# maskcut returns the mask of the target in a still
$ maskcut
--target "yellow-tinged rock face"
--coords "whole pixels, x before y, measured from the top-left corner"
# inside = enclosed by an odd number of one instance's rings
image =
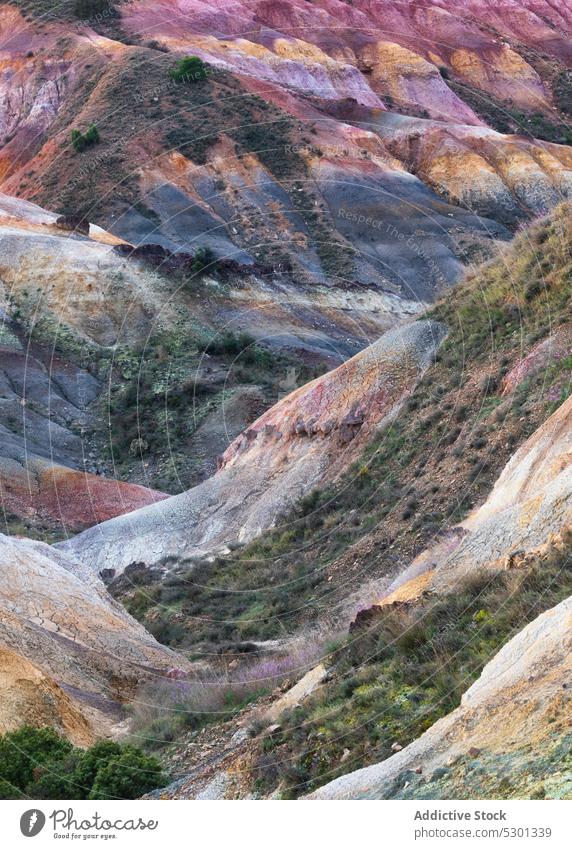
[[[39,727],[50,727],[69,739],[75,746],[88,746],[95,742],[96,730],[84,715],[81,705],[62,690],[60,686],[37,666],[29,662],[26,658],[0,644],[0,690],[2,694],[0,701],[0,734],[15,730],[23,724]]]
[[[325,65],[326,67],[336,64],[336,60],[329,56],[317,46],[299,39],[292,39],[276,38],[273,43],[273,49],[277,56],[286,59],[290,59],[307,60]]]
[[[509,47],[505,45],[478,52],[461,48],[453,51],[450,56],[450,64],[454,71],[468,82],[483,90],[505,98],[510,97],[514,103],[524,107],[541,108],[547,104],[546,91],[538,74],[521,56]]]
[[[421,77],[434,76],[438,74],[437,68],[418,54],[394,42],[386,41],[380,41],[373,44],[367,44],[360,53],[360,59],[371,66],[373,76],[389,80],[403,76],[409,76],[413,75]]]
[[[428,182],[440,192],[445,191],[458,202],[463,203],[469,201],[477,185],[480,194],[488,190],[496,194],[506,189],[495,170],[484,157],[461,146],[458,146],[429,159],[424,175]],[[467,181],[467,173],[472,173],[472,182]]]

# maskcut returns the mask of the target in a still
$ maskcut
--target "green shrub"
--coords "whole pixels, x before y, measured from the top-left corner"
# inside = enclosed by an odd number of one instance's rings
[[[212,266],[216,259],[216,256],[210,248],[206,247],[201,247],[195,252],[193,260],[192,269],[193,274],[199,274],[204,270],[210,266]]]
[[[169,75],[176,83],[194,83],[206,79],[208,75],[208,67],[198,56],[190,56],[180,59],[169,71]]]
[[[71,132],[71,138],[72,144],[77,153],[81,153],[87,148],[99,143],[100,139],[97,127],[92,123],[84,133],[77,129],[73,129]]]
[[[26,797],[36,799],[95,799],[114,798],[133,799],[165,783],[166,779],[156,758],[146,755],[134,746],[124,746],[112,741],[100,741],[86,751],[76,748],[52,729],[36,728],[26,725],[15,731],[7,733],[0,738],[0,797],[8,799]]]
[[[565,70],[560,73],[555,82],[554,87],[554,91],[555,101],[558,109],[572,116],[572,75],[569,70]]]
[[[91,787],[96,779],[99,768],[113,759],[117,758],[121,755],[122,749],[120,744],[114,741],[106,740],[102,740],[87,750],[83,752],[76,770],[76,777],[79,783],[85,787]]]
[[[529,284],[526,288],[524,292],[525,301],[529,302],[533,301],[542,291],[543,288],[541,280],[535,280]]]
[[[72,745],[51,729],[23,726],[18,730],[6,733],[0,740],[0,778],[5,785],[4,789],[11,787],[24,791],[33,778],[34,770],[43,766],[50,761],[63,761],[72,750]]]
[[[130,746],[126,746],[118,757],[112,757],[103,765],[98,768],[89,798],[94,799],[118,798],[123,799],[134,799],[159,786],[165,781],[158,761],[152,756],[146,755],[137,748]]]

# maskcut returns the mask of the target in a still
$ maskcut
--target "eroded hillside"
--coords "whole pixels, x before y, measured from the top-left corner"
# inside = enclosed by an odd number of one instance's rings
[[[546,210],[569,193],[571,164],[567,123],[570,98],[568,16],[544,1],[525,12],[516,4],[502,13],[476,1],[468,12],[427,2],[409,7],[394,3],[232,3],[211,11],[202,4],[128,2],[115,6],[96,2],[79,4],[14,3],[2,6],[6,73],[4,85],[6,138],[3,153],[4,189],[55,209],[83,214],[132,243],[155,242],[172,249],[204,247],[242,262],[259,262],[288,279],[342,286],[349,281],[393,291],[408,300],[428,300],[458,277],[464,264],[490,249],[490,238],[505,238],[519,220]],[[206,62],[206,75],[178,85],[168,76],[175,58],[191,54]],[[100,143],[78,154],[70,143],[70,131],[97,125]]]
[[[164,558],[203,556],[237,543],[247,542],[275,524],[278,517],[287,512],[316,486],[344,470],[383,421],[390,420],[432,360],[446,330],[436,322],[420,321],[383,335],[379,341],[334,370],[295,391],[269,410],[231,444],[220,458],[218,471],[199,486],[177,496],[94,527],[60,545],[62,549],[85,559],[97,571],[105,569],[118,574],[134,561],[155,562]]]
[[[564,611],[572,588],[569,572],[569,389],[570,216],[567,206],[519,236],[501,260],[487,264],[432,313],[450,328],[436,358],[393,421],[373,439],[348,474],[312,495],[274,531],[234,554],[209,561],[167,562],[128,573],[111,587],[152,630],[175,645],[192,647],[206,657],[216,648],[229,663],[271,640],[301,629],[310,645],[318,622],[331,632],[359,616],[349,636],[321,650],[323,672],[302,699],[271,720],[250,709],[233,728],[241,731],[234,746],[214,737],[221,759],[204,769],[188,750],[175,761],[186,781],[165,791],[165,797],[192,798],[204,792],[239,798],[248,793],[302,796],[336,776],[404,751],[386,764],[327,788],[323,794],[429,796],[456,794],[467,780],[473,796],[566,795],[566,780],[549,779],[566,741],[568,703],[561,687],[565,653],[548,662],[551,642],[541,637],[556,619],[547,614],[527,632],[521,629],[553,605]],[[454,714],[463,694],[491,660],[491,669],[522,652],[520,640],[531,642],[530,667],[506,690],[499,684],[470,712],[470,692]],[[568,618],[554,614],[562,626],[553,640],[561,647],[568,638]],[[486,728],[491,709],[500,718],[494,738]],[[517,763],[530,770],[521,782],[510,779]],[[550,741],[542,757],[538,747],[542,738]],[[443,498],[446,510],[428,509]]]
[[[569,797],[570,503],[572,191],[572,13],[546,0],[493,1],[247,0],[209,4],[176,0],[14,0],[0,4],[0,487],[3,512],[0,540],[0,733],[22,724],[52,728],[81,748],[111,735],[157,751],[162,761],[140,793],[168,779],[162,798],[322,798]]]
[[[447,551],[467,532],[458,523],[486,499],[498,475],[516,450],[570,393],[570,208],[563,206],[554,215],[522,233],[502,257],[484,266],[428,315],[449,330],[432,364],[395,417],[354,456],[349,470],[333,485],[313,490],[294,510],[277,521],[276,529],[235,553],[207,562],[180,562],[181,575],[190,568],[195,577],[181,583],[182,610],[174,612],[175,621],[185,625],[185,641],[240,639],[277,637],[285,626],[294,629],[313,620],[316,610],[327,619],[347,621],[366,603],[375,601],[408,566],[415,557],[435,545]],[[301,398],[300,421],[304,421],[303,399],[313,397],[300,390],[267,415],[271,421]],[[144,606],[149,608],[149,621],[170,619],[169,607],[155,608],[152,594]],[[312,444],[312,436],[302,434],[302,445]],[[270,439],[268,450],[281,444]],[[85,537],[97,539],[96,529]],[[150,587],[157,578],[149,575]],[[355,383],[359,395],[363,384]],[[257,439],[248,450],[256,450]]]

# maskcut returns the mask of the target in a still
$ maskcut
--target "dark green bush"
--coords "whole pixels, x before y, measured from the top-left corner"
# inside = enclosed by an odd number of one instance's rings
[[[72,144],[76,152],[82,152],[87,148],[99,143],[100,139],[97,127],[92,123],[84,133],[77,129],[71,130],[71,138]]]
[[[101,766],[120,756],[123,748],[117,742],[103,739],[87,750],[81,753],[81,757],[75,771],[77,780],[81,786],[88,787],[93,785]]]
[[[23,726],[14,732],[9,732],[0,738],[0,779],[3,784],[3,793],[11,788],[24,791],[33,779],[34,771],[50,761],[63,761],[72,750],[71,744],[50,729]],[[4,798],[13,798],[10,794]]]
[[[109,0],[76,0],[74,7],[74,13],[77,18],[84,20],[99,16],[108,16],[112,15],[114,11],[110,5]]]
[[[216,256],[210,248],[206,247],[201,247],[195,252],[193,260],[192,269],[193,274],[198,274],[207,268],[213,265],[216,259]]]
[[[120,755],[111,758],[98,768],[89,797],[91,799],[102,799],[109,798],[132,799],[137,798],[160,785],[165,781],[158,761],[152,756],[148,756],[135,747],[125,746]]]
[[[557,107],[568,115],[572,115],[572,74],[568,69],[560,73],[554,85],[554,94]]]
[[[193,56],[183,58],[176,63],[176,65],[169,70],[169,76],[178,83],[192,83],[204,80],[208,74],[208,67],[199,57]]]
[[[524,292],[525,301],[529,302],[533,301],[542,291],[543,287],[542,282],[537,279],[529,284],[526,288]]]
[[[34,767],[32,780],[25,786],[25,796],[36,799],[70,799],[86,798],[84,784],[80,783],[76,774],[81,765],[82,753],[80,749],[73,749],[61,759],[57,758],[48,760],[40,766]]]
[[[101,799],[112,798],[133,799],[165,783],[166,779],[157,760],[133,746],[124,746],[112,741],[100,741],[87,750],[76,748],[52,729],[23,726],[16,731],[6,733],[0,739],[0,797],[7,799],[26,797],[36,799]]]

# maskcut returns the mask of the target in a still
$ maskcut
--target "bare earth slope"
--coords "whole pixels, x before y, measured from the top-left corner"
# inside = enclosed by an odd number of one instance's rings
[[[131,698],[142,680],[164,675],[173,667],[189,668],[186,661],[158,643],[108,595],[99,579],[87,568],[42,543],[0,536],[0,641],[4,647],[24,657],[23,673],[28,667],[28,677],[38,678],[38,688],[51,689],[56,700],[55,718],[65,710],[72,714],[80,708],[89,723],[90,733],[107,734],[121,718],[121,705]],[[32,701],[24,700],[31,712],[40,701],[40,689],[31,693]],[[67,692],[75,706],[74,711],[57,687]],[[27,663],[42,670],[33,674]],[[3,721],[10,723],[10,713]]]

